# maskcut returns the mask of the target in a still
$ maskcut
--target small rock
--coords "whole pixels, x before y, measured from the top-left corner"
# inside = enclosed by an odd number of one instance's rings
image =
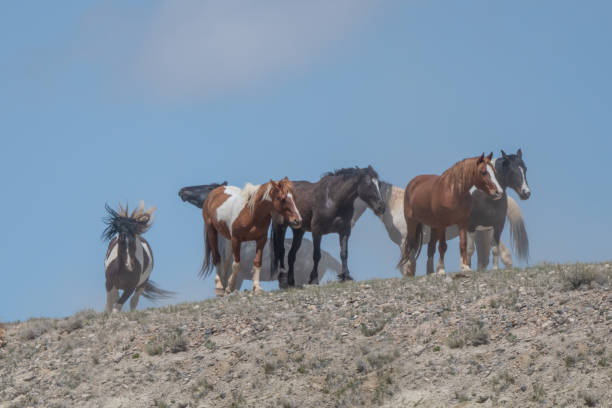
[[[523,393],[524,392],[527,390],[527,386],[524,385],[520,387],[520,389]]]
[[[479,396],[477,400],[477,403],[482,403],[486,402],[489,398],[489,396]]]

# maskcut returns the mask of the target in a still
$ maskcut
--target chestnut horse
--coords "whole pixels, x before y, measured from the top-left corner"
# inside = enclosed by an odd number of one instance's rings
[[[215,265],[217,272],[217,284],[220,279],[220,271],[223,275],[227,272],[218,270],[223,267],[219,250],[218,234],[231,241],[233,257],[232,272],[225,291],[230,294],[235,288],[236,277],[240,269],[240,255],[241,243],[245,241],[256,241],[256,253],[253,263],[253,292],[261,292],[260,277],[262,258],[262,252],[266,242],[269,227],[273,213],[286,219],[292,226],[299,228],[303,220],[295,204],[293,186],[286,176],[285,178],[277,182],[272,180],[265,184],[257,186],[248,183],[241,191],[238,187],[230,186],[220,186],[211,191],[204,202],[202,208],[205,227],[205,256],[200,276],[207,275]]]
[[[473,186],[483,191],[495,199],[501,199],[504,192],[498,180],[495,168],[491,163],[492,153],[485,157],[483,152],[482,156],[465,159],[445,171],[441,176],[435,175],[420,175],[412,179],[406,187],[404,195],[404,215],[407,227],[407,236],[402,245],[402,257],[400,261],[401,266],[407,263],[409,275],[414,276],[416,269],[416,260],[419,254],[423,238],[423,224],[430,226],[431,232],[428,248],[428,258],[427,273],[433,273],[433,257],[436,243],[439,239],[439,253],[440,257],[437,269],[437,273],[444,273],[444,255],[447,249],[446,240],[446,228],[456,224],[459,228],[461,267],[461,271],[470,270],[470,261],[467,255],[467,231],[469,226],[472,201],[470,190]]]

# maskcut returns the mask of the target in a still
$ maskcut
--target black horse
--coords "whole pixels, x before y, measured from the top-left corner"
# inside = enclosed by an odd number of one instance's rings
[[[273,251],[272,274],[274,275],[280,265],[279,284],[281,288],[295,286],[294,267],[297,253],[300,247],[303,236],[306,231],[310,231],[312,235],[314,248],[313,255],[314,264],[309,279],[309,284],[318,283],[318,264],[321,257],[321,251],[320,247],[322,235],[333,233],[339,233],[341,251],[342,271],[337,278],[341,281],[352,280],[347,264],[348,250],[348,241],[351,230],[351,220],[353,216],[355,199],[360,198],[378,215],[385,211],[385,205],[380,191],[378,175],[372,166],[365,168],[347,168],[327,173],[316,183],[305,181],[294,181],[295,202],[302,217],[302,226],[298,229],[293,229],[293,239],[291,248],[288,255],[289,272],[284,271],[284,242],[286,230],[288,225],[285,220],[279,217],[273,217],[272,230],[272,244]]]
[[[470,235],[485,228],[492,231],[491,244],[494,257],[494,268],[497,264],[496,259],[499,254],[499,243],[507,214],[510,220],[519,218],[520,222],[510,222],[510,232],[516,245],[516,251],[519,258],[527,261],[529,253],[529,243],[526,229],[521,217],[511,217],[506,188],[510,187],[515,190],[521,200],[526,200],[532,195],[526,179],[527,168],[522,157],[522,152],[519,148],[517,153],[508,155],[502,150],[502,156],[494,160],[498,180],[504,192],[502,198],[498,200],[493,200],[485,193],[477,189],[473,191],[472,209],[470,215]],[[488,263],[488,250],[485,248],[484,257],[479,256],[479,269],[485,269]],[[467,245],[472,246],[473,239],[469,237]],[[473,248],[469,248],[467,252],[473,252]]]

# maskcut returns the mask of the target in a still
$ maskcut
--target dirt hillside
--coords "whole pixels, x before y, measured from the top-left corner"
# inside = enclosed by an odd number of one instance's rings
[[[543,265],[531,268],[469,274],[465,277],[435,276],[327,285],[255,296],[247,292],[201,302],[112,315],[85,310],[65,319],[34,319],[26,322],[5,324],[4,345],[0,350],[0,407],[340,407],[363,406],[406,407],[554,407],[612,406],[612,269],[609,264],[587,265]]]

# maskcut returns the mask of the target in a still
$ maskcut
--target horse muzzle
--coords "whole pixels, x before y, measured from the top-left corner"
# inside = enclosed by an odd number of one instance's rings
[[[290,224],[291,228],[296,229],[297,229],[301,228],[302,224],[302,220],[300,219],[295,219],[297,220],[290,221]]]
[[[526,200],[530,198],[531,194],[530,190],[526,189],[528,190],[521,190],[519,196],[521,200]]]
[[[379,216],[385,213],[385,205],[383,204],[379,204],[375,206],[374,211],[375,215]]]

